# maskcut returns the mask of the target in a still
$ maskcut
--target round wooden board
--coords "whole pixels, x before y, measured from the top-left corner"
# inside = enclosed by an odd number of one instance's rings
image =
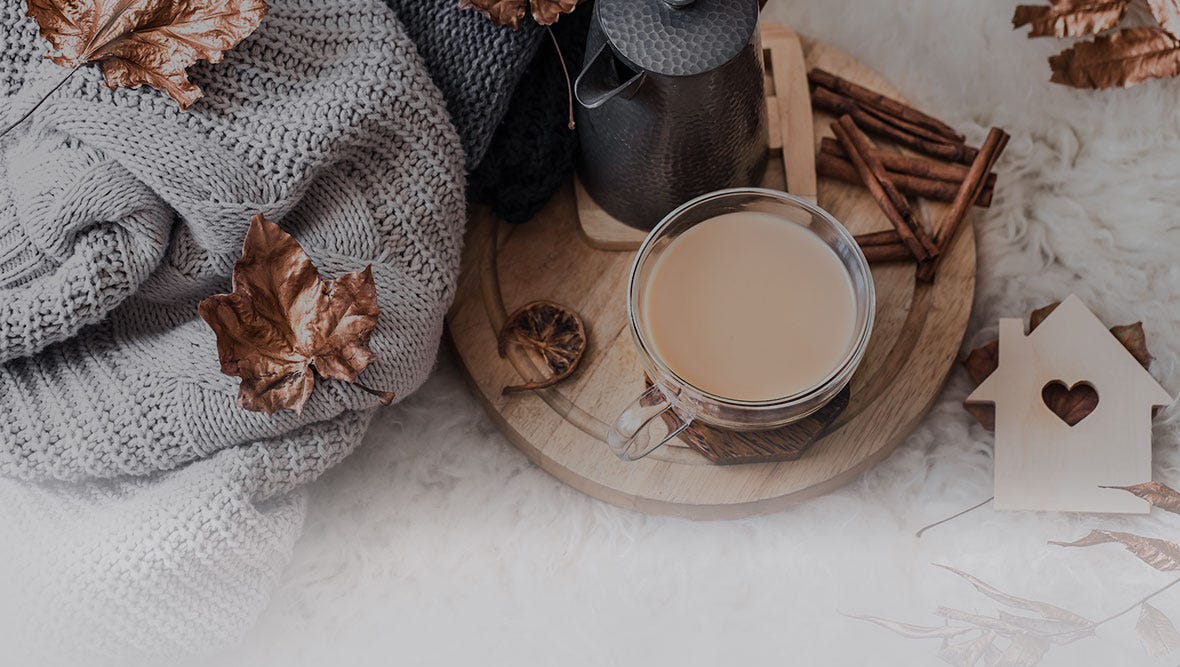
[[[531,460],[569,485],[602,500],[638,511],[703,519],[738,517],[777,510],[845,484],[888,455],[913,429],[930,408],[955,361],[968,320],[974,292],[975,242],[971,225],[964,225],[944,256],[934,285],[916,283],[912,263],[874,265],[877,298],[876,326],[865,360],[852,382],[851,401],[832,432],[795,461],[718,466],[676,442],[637,462],[621,462],[606,448],[605,435],[616,415],[644,389],[644,379],[626,323],[625,288],[633,253],[593,249],[581,236],[572,184],[560,191],[536,219],[517,227],[500,222],[484,209],[472,213],[456,301],[447,321],[450,340],[477,396],[501,429]],[[508,312],[535,299],[549,299],[576,309],[585,319],[590,347],[577,374],[556,387],[525,394],[501,396],[502,387],[544,376],[526,357],[513,353],[507,360],[497,357],[496,335]],[[859,188],[824,179],[819,186],[819,203],[856,234],[891,228],[871,198]],[[809,67],[821,67],[876,90],[902,97],[869,68],[833,47],[805,40],[805,58]],[[917,209],[930,226],[946,206],[924,202]],[[815,140],[830,134],[828,117],[816,114]]]

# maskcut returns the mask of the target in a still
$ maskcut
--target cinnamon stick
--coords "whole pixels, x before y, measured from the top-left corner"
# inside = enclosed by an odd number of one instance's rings
[[[814,68],[808,74],[809,81],[814,85],[823,87],[850,98],[866,106],[877,109],[894,117],[927,129],[955,143],[964,143],[966,138],[947,124],[898,100],[891,98],[849,81],[820,68]]]
[[[862,246],[862,251],[869,263],[897,262],[898,261],[913,261],[913,256],[907,247],[902,243],[898,243],[879,245]]]
[[[961,144],[965,142],[951,139],[921,126],[890,115],[876,108],[864,105],[859,106],[866,113],[886,123],[915,136],[932,142],[954,144]]]
[[[882,231],[859,234],[854,237],[857,243],[860,247],[887,245],[901,243],[900,237],[895,230],[890,229]]]
[[[897,172],[888,169],[888,163],[883,161],[887,168],[887,174],[897,188],[904,194],[942,202],[950,202],[954,200],[960,184],[947,181],[930,179]],[[861,178],[852,163],[844,157],[839,157],[826,153],[820,153],[816,159],[817,175],[832,178],[855,185],[863,185]],[[977,205],[984,207],[990,206],[993,190],[986,187],[980,194]],[[878,151],[881,156],[889,155],[889,151]]]
[[[1009,140],[1009,135],[995,127],[991,128],[980,149],[979,154],[973,162],[956,198],[937,224],[934,235],[939,248],[943,250],[949,247],[956,233],[982,188],[986,179],[985,175],[991,172]],[[918,276],[923,279],[932,279],[938,262],[931,262],[926,266],[919,267]]]
[[[892,183],[882,165],[875,157],[872,143],[860,130],[850,115],[843,115],[831,127],[859,173],[862,180],[905,244],[920,264],[933,260],[938,254],[938,249],[910,208],[905,198]]]
[[[935,237],[941,248],[947,246],[954,235],[970,207],[973,200],[985,185],[986,176],[994,167],[1010,138],[1008,134],[998,128],[992,127],[981,147],[979,155],[973,162],[968,174],[961,187],[959,195],[939,221],[935,233]]]
[[[864,130],[873,134],[893,141],[900,145],[924,154],[950,161],[970,164],[978,153],[977,149],[960,143],[946,143],[931,141],[903,130],[863,111],[854,100],[822,87],[817,87],[812,90],[812,102],[814,106],[837,115],[849,115]]]
[[[878,155],[886,169],[890,171],[936,180],[951,182],[958,186],[966,177],[969,169],[967,165],[946,162],[921,156],[909,155],[887,150],[878,150]],[[846,159],[847,155],[837,141],[830,137],[824,137],[821,142],[820,152]],[[985,184],[986,188],[993,188],[996,178],[995,173],[990,173]]]

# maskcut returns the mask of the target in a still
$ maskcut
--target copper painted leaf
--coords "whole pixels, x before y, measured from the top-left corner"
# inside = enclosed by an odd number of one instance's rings
[[[1153,481],[1129,486],[1103,486],[1103,488],[1117,489],[1127,491],[1147,501],[1153,506],[1173,513],[1180,514],[1180,493],[1159,482]]]
[[[1154,27],[1126,28],[1114,34],[1100,36],[1091,42],[1082,42],[1049,59],[1053,82],[1080,88],[1103,88],[1126,87],[1140,83],[1150,78],[1168,78],[1180,73],[1180,41],[1162,29]]]
[[[1109,543],[1117,543],[1122,545],[1130,552],[1144,562],[1161,571],[1171,571],[1180,570],[1180,545],[1161,539],[1143,537],[1128,533],[1103,530],[1092,530],[1087,536],[1070,543],[1053,541],[1049,543],[1065,547],[1083,547]]]
[[[375,357],[368,344],[379,314],[371,267],[330,280],[324,280],[296,240],[260,214],[254,216],[244,242],[242,258],[235,264],[232,293],[211,296],[199,303],[199,313],[216,333],[222,373],[242,378],[237,403],[245,409],[271,414],[285,408],[301,412],[314,387],[314,372],[325,378],[353,382]],[[373,392],[366,387],[386,404],[393,399],[392,392]]]
[[[1030,333],[1038,327],[1060,304],[1059,300],[1035,310],[1030,314],[1029,331]]]
[[[1145,601],[1141,606],[1141,613],[1136,625],[1136,633],[1147,652],[1154,657],[1159,657],[1170,653],[1180,647],[1180,634],[1171,621],[1165,614]]]
[[[1152,14],[1156,19],[1164,30],[1175,37],[1180,38],[1180,2],[1177,0],[1147,0],[1148,6]]]
[[[966,412],[973,416],[982,427],[988,431],[995,432],[995,423],[996,413],[995,406],[991,404],[973,403],[964,403],[963,406]]]
[[[980,384],[998,368],[999,350],[999,343],[998,338],[974,350],[962,362],[974,384]]]
[[[1093,34],[1115,27],[1123,17],[1129,5],[1129,0],[1053,0],[1050,6],[1020,5],[1016,7],[1013,22],[1014,27],[1030,26],[1029,37],[1048,36],[1063,37]]]
[[[262,0],[27,0],[27,15],[37,22],[42,36],[52,45],[51,60],[60,65],[72,67],[98,62],[108,87],[149,85],[169,94],[184,110],[202,96],[200,89],[188,79],[186,69],[201,59],[215,64],[222,60],[224,52],[234,47],[257,28],[269,8]]]
[[[517,29],[527,10],[527,0],[460,0],[460,9],[475,9],[485,16],[496,26],[506,26]]]
[[[562,14],[572,12],[577,6],[579,0],[531,0],[532,14],[534,19],[541,25],[552,25],[559,19]]]
[[[950,620],[968,623],[978,628],[991,630],[1001,635],[1010,637],[1025,634],[1026,630],[1022,627],[996,617],[985,616],[967,612],[957,609],[944,607],[940,607],[935,611],[938,615]]]
[[[1026,617],[999,610],[998,615],[1000,620],[1021,628],[1034,635],[1047,639],[1052,642],[1060,644],[1067,644],[1094,635],[1093,626],[1080,627],[1075,624],[1051,619]]]
[[[1066,623],[1079,628],[1089,626],[1093,623],[1088,619],[1073,612],[1051,604],[1026,599],[1007,594],[968,573],[945,565],[935,564],[936,566],[949,571],[964,579],[978,591],[994,601],[1012,608],[1034,612],[1045,618]]]
[[[998,666],[1009,667],[1032,667],[1039,664],[1049,649],[1049,643],[1045,639],[1029,635],[1019,635],[1014,637],[1005,651],[994,664]]]
[[[995,633],[988,631],[983,631],[976,638],[957,641],[945,640],[938,653],[938,657],[944,662],[955,667],[976,667],[985,657],[990,649],[994,650]]]
[[[859,615],[851,618],[870,622],[890,630],[906,638],[926,639],[931,638],[948,638],[958,636],[973,630],[967,627],[955,627],[947,625],[930,627],[914,625],[871,616]]]
[[[1111,328],[1111,332],[1135,358],[1144,368],[1148,368],[1153,359],[1146,345],[1145,333],[1141,321],[1128,325],[1120,325]]]

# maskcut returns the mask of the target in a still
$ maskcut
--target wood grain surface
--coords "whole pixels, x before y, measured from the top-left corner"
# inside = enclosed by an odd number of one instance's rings
[[[644,376],[626,323],[625,288],[633,253],[603,250],[587,244],[579,219],[574,185],[571,181],[531,222],[517,227],[498,221],[484,208],[472,212],[456,301],[448,318],[448,335],[475,393],[502,431],[535,463],[574,488],[605,501],[639,511],[703,519],[730,518],[773,511],[839,487],[887,456],[913,429],[930,408],[955,361],[973,301],[976,247],[971,225],[964,225],[948,250],[934,285],[916,284],[911,263],[882,264],[872,267],[877,293],[876,327],[864,361],[852,381],[850,403],[824,437],[795,461],[719,466],[677,441],[644,459],[628,463],[615,458],[604,443],[609,423],[644,390]],[[555,301],[576,309],[585,320],[590,347],[578,373],[558,386],[521,395],[501,396],[501,388],[543,375],[524,355],[510,354],[506,361],[496,354],[496,335],[509,311],[537,298]],[[856,234],[892,228],[863,189],[825,179],[818,184],[818,202]],[[806,66],[819,66],[879,91],[901,97],[896,90],[867,67],[837,49],[803,39]],[[916,209],[929,226],[945,205],[922,202]],[[783,160],[774,160],[765,183],[783,188]],[[828,117],[816,115],[811,150],[822,136],[830,136]],[[788,146],[800,140],[785,136]]]

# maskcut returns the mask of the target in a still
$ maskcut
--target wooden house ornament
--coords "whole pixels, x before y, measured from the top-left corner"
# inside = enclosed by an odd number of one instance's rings
[[[1100,488],[1135,484],[1151,480],[1151,424],[1153,407],[1171,404],[1172,398],[1076,296],[1070,296],[1027,336],[1023,319],[1001,319],[999,327],[999,366],[967,399],[968,403],[994,403],[996,412],[994,494],[996,510],[1039,510],[1120,513],[1148,513],[1149,503],[1123,491]],[[1057,381],[1073,390],[1087,383],[1097,391],[1097,404],[1091,412],[1071,427],[1044,403],[1043,390]]]

